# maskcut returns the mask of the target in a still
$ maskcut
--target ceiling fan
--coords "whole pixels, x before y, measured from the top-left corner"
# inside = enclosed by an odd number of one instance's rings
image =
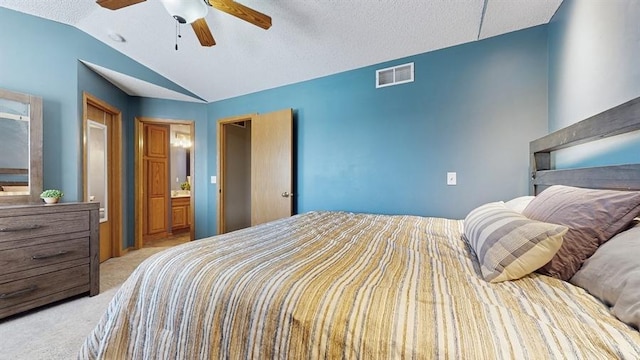
[[[202,46],[212,46],[216,44],[209,28],[205,20],[208,9],[207,5],[239,18],[266,30],[271,27],[271,17],[243,5],[232,0],[160,0],[169,13],[181,24],[190,23],[193,29]],[[146,1],[147,0],[97,0],[96,3],[101,6],[111,10],[115,10]]]

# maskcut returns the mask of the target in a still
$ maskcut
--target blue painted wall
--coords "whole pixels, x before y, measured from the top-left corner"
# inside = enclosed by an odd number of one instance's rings
[[[67,202],[81,199],[81,95],[86,90],[124,111],[127,161],[124,173],[127,195],[125,238],[132,239],[133,222],[133,116],[142,116],[196,120],[196,189],[197,237],[216,234],[216,185],[209,183],[209,175],[216,175],[216,119],[254,112],[263,113],[289,107],[295,109],[297,212],[320,209],[416,214],[460,218],[479,203],[527,194],[528,141],[540,136],[640,95],[640,4],[635,1],[606,2],[565,0],[550,24],[489,39],[206,105],[129,97],[77,62],[82,59],[189,95],[193,94],[78,30],[68,26],[0,8],[0,87],[44,97],[44,187],[62,188]],[[416,63],[416,82],[383,89],[374,89],[374,69],[409,62]],[[606,157],[608,162],[634,162],[629,156],[640,154],[638,139],[620,140],[602,146],[620,148]],[[445,186],[446,171],[458,171],[458,187]],[[566,158],[575,163],[583,160]]]
[[[196,236],[201,237],[216,234],[216,185],[209,183],[209,176],[216,173],[215,121],[223,117],[254,112],[266,112],[288,107],[295,108],[296,166],[296,207],[298,212],[321,209],[414,214],[461,218],[472,208],[484,202],[527,194],[528,141],[547,133],[547,29],[543,26],[472,43],[206,105],[129,97],[78,62],[83,59],[175,90],[179,87],[74,28],[0,8],[0,40],[4,45],[0,63],[0,87],[42,96],[45,100],[45,186],[64,189],[66,202],[81,199],[81,91],[87,91],[121,109],[125,118],[126,168],[124,172],[127,196],[125,243],[131,245],[133,236],[133,117],[138,116],[196,120]],[[375,69],[415,61],[416,81],[410,84],[380,89],[374,87]],[[445,186],[446,171],[458,171],[458,187]]]
[[[633,0],[601,1],[564,0],[548,26],[549,38],[549,129],[553,131],[589,117],[615,106],[640,96],[640,20],[640,2]],[[562,151],[556,157],[557,168],[568,167],[634,163],[640,162],[640,133],[630,135]]]
[[[64,189],[66,202],[81,199],[81,95],[85,90],[121,109],[126,120],[125,132],[127,160],[124,175],[128,195],[126,239],[132,231],[133,116],[196,120],[196,189],[197,237],[203,237],[216,233],[216,186],[208,181],[216,172],[216,119],[253,112],[263,113],[289,107],[295,109],[297,212],[319,209],[418,214],[459,218],[480,203],[522,195],[527,192],[527,145],[530,140],[640,95],[640,44],[640,6],[635,1],[595,2],[565,0],[551,24],[480,41],[205,105],[200,104],[129,97],[79,63],[80,58],[183,93],[189,92],[78,30],[68,26],[0,8],[0,42],[4,45],[0,60],[0,87],[43,96],[45,109],[44,186]],[[415,61],[416,82],[382,89],[374,88],[374,69]],[[637,140],[615,140],[618,151],[606,156],[609,162],[632,162],[628,156],[640,153]],[[458,187],[445,186],[446,171],[458,171]]]
[[[508,199],[528,193],[528,142],[547,133],[547,29],[543,26],[501,36],[287,86],[209,104],[209,139],[215,139],[214,121],[225,117],[257,112],[264,113],[284,108],[294,108],[297,164],[295,199],[298,212],[320,209],[383,213],[399,213],[462,218],[474,207],[484,202]],[[375,89],[375,69],[406,63],[415,62],[415,83]],[[446,186],[446,171],[457,171],[458,186]],[[216,144],[210,140],[209,157],[215,159]],[[209,202],[209,217],[214,219],[216,202]],[[210,173],[216,173],[215,163],[210,162]]]
[[[118,109],[122,112],[123,126],[122,140],[124,144],[132,143],[133,133],[129,128],[130,121],[126,121],[131,117],[129,110],[129,96],[81,63],[76,61],[78,78],[77,91],[78,96],[77,103],[78,108],[77,111],[80,124],[82,124],[82,97],[84,92],[92,95]],[[80,143],[76,145],[76,151],[78,151],[79,160],[78,185],[77,200],[82,200],[83,193],[82,184],[83,169],[82,158],[83,145],[82,144],[82,130],[80,129],[78,134]],[[122,244],[125,248],[133,245],[134,228],[133,225],[127,222],[119,232]],[[133,205],[133,197],[127,197],[121,200],[124,204],[122,211],[122,216],[123,222],[130,218],[134,218]],[[132,183],[133,169],[127,166],[121,170],[121,184],[123,184],[123,191],[128,191]],[[63,143],[73,144],[76,140],[66,139],[64,137],[57,140]],[[55,172],[55,168],[44,172],[46,178],[47,174]],[[50,139],[50,135],[45,131],[44,139]],[[64,158],[56,159],[56,162],[65,162]],[[67,193],[65,191],[65,201],[70,201]],[[58,164],[48,164],[51,166],[61,166]]]
[[[82,201],[82,92],[86,91],[113,105],[123,112],[126,167],[123,171],[125,192],[133,194],[133,116],[154,116],[161,113],[169,117],[181,112],[177,118],[197,120],[197,130],[206,135],[205,117],[206,109],[204,104],[138,100],[127,95],[83,65],[79,60],[85,60],[169,89],[193,96],[192,93],[73,27],[6,9],[0,7],[0,87],[14,91],[36,95],[43,98],[43,176],[44,188],[59,188],[65,193],[64,202]],[[125,246],[133,245],[133,196],[126,196],[123,217],[127,222],[122,230],[123,242]],[[202,136],[195,153],[196,159],[206,159],[206,137]],[[196,234],[208,235],[206,220],[196,224]],[[196,202],[196,211],[205,211],[202,217],[206,219],[206,199]],[[195,188],[206,189],[205,183],[198,184],[205,177],[203,173],[196,181]],[[167,108],[175,108],[175,111],[163,111]]]

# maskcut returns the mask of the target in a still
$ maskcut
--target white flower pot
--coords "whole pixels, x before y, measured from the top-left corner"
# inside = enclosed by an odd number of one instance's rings
[[[58,202],[59,200],[59,198],[55,197],[45,197],[47,198],[43,198],[44,202],[48,204],[54,204]]]

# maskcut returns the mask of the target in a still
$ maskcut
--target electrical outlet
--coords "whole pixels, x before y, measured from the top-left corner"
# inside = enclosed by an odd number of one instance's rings
[[[447,185],[453,186],[457,185],[457,173],[455,172],[447,172]]]
[[[217,181],[217,177],[215,176],[211,176],[211,179],[210,180],[211,184],[215,184]]]

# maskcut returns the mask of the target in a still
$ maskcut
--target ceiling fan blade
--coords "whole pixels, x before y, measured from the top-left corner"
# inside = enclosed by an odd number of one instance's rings
[[[264,29],[268,29],[272,26],[271,17],[231,0],[205,0],[209,5],[219,10],[239,18]]]
[[[204,46],[210,47],[216,44],[211,32],[204,18],[200,18],[193,22],[191,25],[196,35],[199,40],[201,45]]]
[[[112,10],[115,10],[132,5],[142,2],[147,1],[145,0],[97,0],[96,3],[102,7]]]

